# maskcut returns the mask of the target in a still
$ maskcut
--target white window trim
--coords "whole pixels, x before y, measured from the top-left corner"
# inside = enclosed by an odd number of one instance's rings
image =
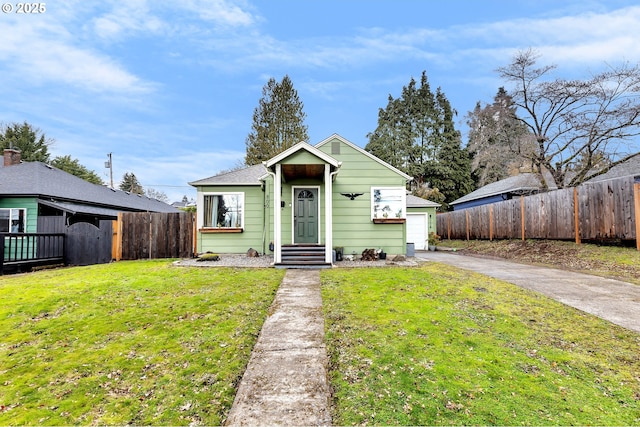
[[[26,208],[0,208],[0,210],[7,211],[9,211],[9,233],[12,233],[11,228],[11,223],[12,215],[13,211],[24,211],[23,218],[23,225],[24,229],[23,232],[27,233],[27,219],[28,209]]]
[[[214,196],[235,195],[239,195],[241,198],[242,206],[242,210],[241,223],[239,228],[244,229],[246,213],[245,192],[230,192],[220,191],[218,192],[203,192],[198,194],[197,225],[199,229],[217,230],[218,229],[222,230],[226,228],[237,228],[235,227],[220,227],[204,226],[205,222],[205,205],[204,201],[206,196]]]
[[[371,220],[375,219],[374,212],[374,207],[376,203],[375,201],[374,194],[375,190],[394,190],[399,192],[401,197],[401,201],[402,209],[401,216],[398,218],[406,219],[407,212],[406,205],[406,191],[405,187],[384,187],[378,186],[376,187],[371,187],[371,201],[370,212]],[[391,218],[397,218],[394,214]]]

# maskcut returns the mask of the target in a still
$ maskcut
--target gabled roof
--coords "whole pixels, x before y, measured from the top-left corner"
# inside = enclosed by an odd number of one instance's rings
[[[296,144],[279,154],[263,163],[268,168],[282,161],[288,157],[300,151],[306,151],[317,157],[323,161],[329,164],[335,168],[339,168],[341,163],[332,157],[306,142],[303,141]]]
[[[267,174],[267,170],[263,164],[260,164],[228,172],[191,182],[188,184],[194,186],[219,185],[260,185],[260,179]]]
[[[300,151],[306,151],[332,166],[335,169],[339,169],[342,163],[319,149],[320,147],[333,139],[338,139],[345,144],[357,151],[398,174],[408,180],[412,180],[413,178],[376,157],[345,139],[338,134],[334,134],[314,146],[303,141],[291,147],[279,154],[261,164],[216,175],[191,182],[188,184],[194,186],[221,185],[260,185],[265,176],[269,168]]]
[[[502,194],[527,194],[538,191],[543,187],[538,176],[533,173],[524,173],[507,178],[484,186],[450,203],[452,205],[458,204]]]
[[[333,139],[337,139],[346,145],[366,156],[387,168],[391,170],[400,175],[409,181],[413,180],[413,177],[410,176],[382,160],[370,153],[347,140],[335,132],[334,134],[322,141],[314,146],[318,148],[328,143]]]
[[[90,183],[66,172],[40,162],[25,162],[20,164],[0,168],[0,197],[15,197],[26,196],[53,199],[66,202],[76,202],[111,208],[122,211],[180,212],[180,211],[167,204],[143,195],[132,194],[119,190],[113,190],[104,186]]]
[[[442,205],[437,203],[429,200],[418,197],[411,194],[406,194],[406,202],[407,208],[417,208],[432,207],[436,208]]]
[[[619,164],[613,167],[605,173],[597,176],[586,181],[588,183],[598,182],[630,176],[640,176],[640,153],[625,162]]]

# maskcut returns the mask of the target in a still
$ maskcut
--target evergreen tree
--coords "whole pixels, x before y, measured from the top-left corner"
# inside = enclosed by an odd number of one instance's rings
[[[78,159],[72,159],[70,155],[58,156],[51,161],[51,165],[59,169],[92,183],[100,185],[104,185],[103,180],[93,171],[88,169],[79,163]]]
[[[144,190],[137,178],[133,173],[128,173],[128,172],[123,175],[122,181],[119,186],[121,190],[136,194],[145,194]]]
[[[401,97],[396,99],[389,95],[387,109],[379,109],[378,126],[373,133],[368,134],[369,142],[365,149],[384,161],[414,177],[418,186],[424,183],[423,168],[425,162],[434,156],[435,152],[432,143],[432,136],[435,130],[436,113],[435,106],[435,99],[427,79],[426,72],[422,73],[420,87],[416,86],[416,81],[412,78],[408,86],[403,87]]]
[[[26,162],[37,161],[46,163],[49,162],[50,155],[48,151],[48,146],[52,144],[53,140],[47,139],[44,134],[38,129],[34,128],[26,121],[21,124],[15,123],[7,126],[3,126],[0,130],[0,148],[4,149],[11,148],[17,149],[21,151],[21,159]]]
[[[297,143],[308,140],[307,127],[304,123],[306,115],[303,111],[303,105],[289,77],[286,74],[279,84],[274,78],[270,79],[263,89],[259,105],[254,109],[252,128],[245,142],[246,146],[245,164],[249,166],[257,164],[278,154]]]
[[[462,149],[460,132],[455,129],[454,119],[455,113],[443,92],[438,87],[436,94],[432,92],[425,72],[423,71],[419,84],[412,78],[408,86],[403,87],[401,96],[396,99],[389,95],[387,107],[379,110],[377,129],[368,135],[369,141],[365,149],[376,156],[413,177],[413,189],[415,194],[438,194],[447,201],[455,200],[473,189],[470,171],[469,155]]]
[[[434,158],[428,160],[425,164],[423,175],[427,178],[431,187],[436,188],[445,196],[444,209],[448,208],[447,203],[457,199],[473,191],[474,187],[471,175],[470,158],[467,151],[461,147],[461,133],[455,129],[454,120],[455,111],[451,107],[450,103],[439,88],[436,94],[436,108],[438,112],[435,131],[433,135],[435,151]]]

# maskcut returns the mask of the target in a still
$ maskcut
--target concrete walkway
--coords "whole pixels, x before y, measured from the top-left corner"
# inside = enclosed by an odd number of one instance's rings
[[[331,425],[329,406],[329,390],[327,378],[327,357],[324,339],[324,322],[320,289],[319,270],[293,270],[288,270],[277,292],[269,317],[265,322],[243,378],[226,423],[228,425],[271,425],[306,426]]]
[[[423,259],[447,264],[473,271],[492,277],[497,278],[540,293],[580,310],[594,315],[626,328],[640,333],[640,286],[616,280],[562,270],[543,267],[539,267],[500,260],[462,255],[456,252],[430,251],[428,252],[416,252],[416,257]]]

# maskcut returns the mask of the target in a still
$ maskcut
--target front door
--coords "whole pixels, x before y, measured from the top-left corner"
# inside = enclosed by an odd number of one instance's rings
[[[318,228],[319,222],[318,218],[319,214],[318,209],[318,192],[317,188],[296,188],[294,192],[295,207],[294,212],[294,244],[307,243],[318,243]]]

